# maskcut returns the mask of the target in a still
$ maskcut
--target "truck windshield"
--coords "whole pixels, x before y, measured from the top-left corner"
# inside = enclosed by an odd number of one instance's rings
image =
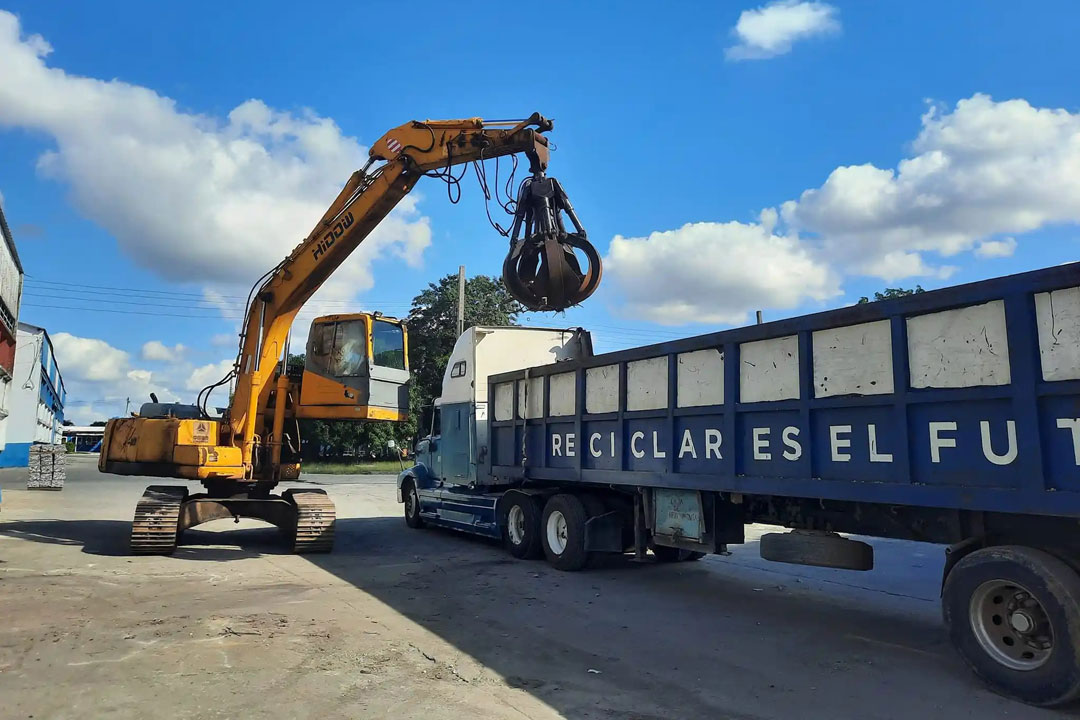
[[[404,333],[401,325],[377,319],[374,323],[372,343],[373,347],[373,361],[375,365],[402,370],[406,369],[404,345]]]

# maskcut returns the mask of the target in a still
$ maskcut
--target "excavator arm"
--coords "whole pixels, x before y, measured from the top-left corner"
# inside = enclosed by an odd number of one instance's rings
[[[371,147],[368,168],[355,172],[309,235],[272,271],[258,289],[248,310],[238,360],[236,389],[228,413],[228,435],[242,448],[244,465],[251,468],[258,423],[272,388],[270,381],[277,372],[293,320],[306,301],[428,172],[446,172],[453,166],[520,153],[529,159],[531,177],[526,180],[518,199],[510,249],[504,267],[504,279],[512,294],[530,309],[561,309],[584,300],[597,286],[600,276],[600,261],[556,180],[544,177],[549,157],[548,141],[541,132],[552,129],[552,122],[536,114],[521,122],[486,122],[479,118],[462,120],[410,122],[389,131]],[[581,272],[571,248],[581,249],[589,260],[589,272]],[[562,224],[561,214],[566,212],[576,231],[571,238]],[[367,170],[379,160],[384,161],[374,173]],[[280,431],[275,440],[275,456],[280,445]]]

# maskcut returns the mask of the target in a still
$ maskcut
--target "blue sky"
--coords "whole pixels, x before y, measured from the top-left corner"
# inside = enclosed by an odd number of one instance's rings
[[[607,258],[605,281],[592,300],[560,317],[530,316],[530,324],[579,324],[595,330],[601,351],[693,334],[744,322],[755,308],[774,318],[843,305],[888,285],[937,287],[1075,260],[1080,253],[1080,113],[1075,86],[1077,5],[1070,3],[962,3],[732,2],[672,4],[550,3],[529,19],[418,2],[314,7],[285,3],[35,2],[7,3],[0,24],[0,193],[28,275],[21,318],[53,333],[78,422],[118,412],[128,394],[138,403],[150,390],[187,401],[231,359],[237,297],[304,235],[380,134],[412,118],[519,117],[536,110],[556,120],[551,173],[562,181],[594,242]],[[313,303],[310,312],[366,308],[401,315],[420,288],[464,263],[470,273],[498,274],[506,245],[489,226],[470,172],[461,205],[450,205],[440,184],[427,179]]]

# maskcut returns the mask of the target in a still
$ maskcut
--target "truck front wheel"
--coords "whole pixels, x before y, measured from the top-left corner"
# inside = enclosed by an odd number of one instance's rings
[[[541,534],[544,553],[549,563],[558,570],[573,571],[582,569],[586,565],[589,556],[585,548],[585,525],[587,518],[585,507],[577,496],[566,494],[559,494],[551,497],[545,505],[541,523]]]
[[[413,480],[407,480],[402,487],[402,493],[404,501],[404,515],[407,526],[415,529],[424,527],[424,521],[420,514],[420,502],[417,489]]]
[[[1064,562],[1046,552],[1021,546],[998,546],[978,550],[960,560],[946,578],[942,598],[944,619],[953,644],[975,672],[997,692],[1030,704],[1048,706],[1064,704],[1080,696],[1080,576]]]
[[[537,499],[523,493],[514,492],[509,494],[506,500],[505,514],[502,519],[502,532],[504,543],[512,556],[521,559],[534,559],[543,556],[540,525],[541,513]]]

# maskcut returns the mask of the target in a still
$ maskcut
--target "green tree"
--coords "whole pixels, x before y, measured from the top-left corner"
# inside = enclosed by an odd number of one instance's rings
[[[920,285],[916,285],[915,289],[893,288],[887,288],[883,291],[875,292],[873,301],[879,301],[919,294],[926,291]],[[862,304],[871,302],[870,298],[863,296],[858,300],[858,304]]]
[[[458,278],[456,274],[445,276],[415,297],[407,321],[409,337],[409,361],[413,385],[410,397],[412,415],[420,420],[422,429],[427,427],[430,415],[425,411],[440,394],[444,370],[456,340]],[[512,297],[500,279],[478,274],[466,280],[464,319],[466,328],[478,325],[500,326],[513,325],[525,308]]]

